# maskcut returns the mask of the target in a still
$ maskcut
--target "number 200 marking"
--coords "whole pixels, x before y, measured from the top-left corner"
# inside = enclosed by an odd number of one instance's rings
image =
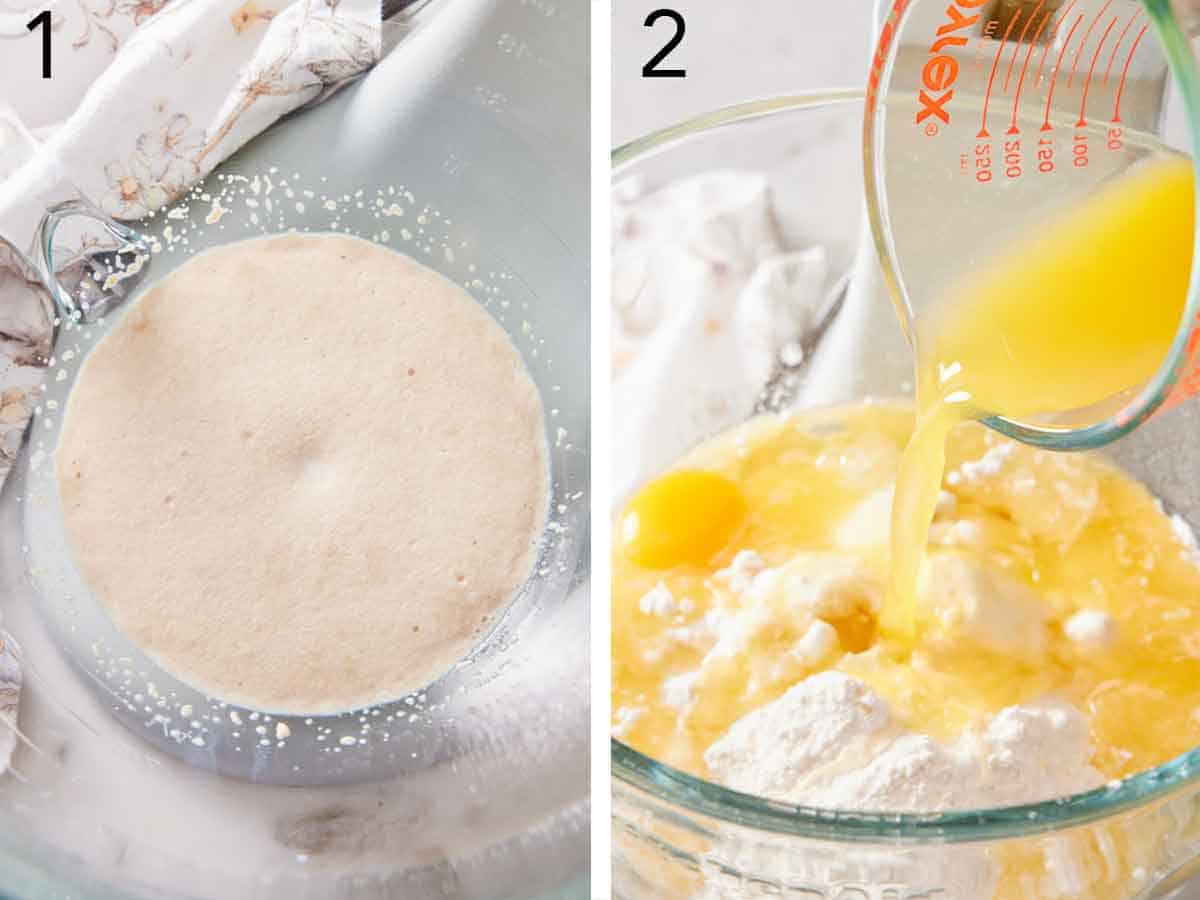
[[[1022,173],[1022,166],[1021,143],[1020,139],[1009,140],[1004,142],[1004,154],[1005,174],[1007,178],[1014,179],[1019,177]]]

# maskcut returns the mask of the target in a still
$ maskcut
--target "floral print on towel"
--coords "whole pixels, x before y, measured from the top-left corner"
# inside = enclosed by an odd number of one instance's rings
[[[274,12],[269,10],[261,10],[255,0],[246,0],[233,14],[230,19],[233,29],[239,34],[246,32],[257,22],[266,22],[274,18]]]
[[[102,163],[103,182],[90,191],[86,177],[77,181],[84,194],[92,196],[102,210],[119,219],[137,219],[172,201],[253,136],[285,114],[323,96],[330,89],[370,68],[379,58],[382,38],[376,3],[365,16],[363,0],[302,0],[282,5],[266,0],[225,1],[223,22],[203,21],[212,41],[246,57],[220,94],[203,103],[154,101],[147,112],[145,130],[135,136],[117,139],[128,149]],[[176,53],[183,57],[182,69],[197,65],[192,29],[180,33],[177,46],[153,44],[141,39],[130,42],[125,52],[138,55],[161,55],[165,77],[172,77]],[[178,28],[195,15],[189,7],[207,4],[207,0],[193,0],[185,10],[177,4],[168,19]],[[213,50],[207,46],[200,59],[208,78]]]
[[[200,176],[200,168],[196,160],[204,148],[204,133],[192,127],[190,116],[178,112],[139,135],[128,157],[110,162],[104,168],[108,190],[99,198],[98,206],[117,219],[138,219],[167,204],[186,191]]]
[[[164,7],[168,0],[85,0],[74,0],[78,12],[72,11],[59,15],[60,22],[69,22],[78,29],[71,45],[76,51],[90,46],[94,40],[103,41],[110,53],[115,54],[129,31],[144,24]]]

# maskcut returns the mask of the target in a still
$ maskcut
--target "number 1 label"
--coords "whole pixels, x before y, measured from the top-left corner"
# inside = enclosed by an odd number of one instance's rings
[[[51,14],[49,10],[45,10],[33,18],[26,26],[30,33],[40,27],[42,28],[42,79],[51,79]]]

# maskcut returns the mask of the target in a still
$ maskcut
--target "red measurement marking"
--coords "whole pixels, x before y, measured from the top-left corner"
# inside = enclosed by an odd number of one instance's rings
[[[1065,52],[1070,44],[1076,29],[1083,19],[1083,14],[1079,13],[1060,51],[1052,76],[1045,109],[1045,117],[1041,130],[1046,131],[1050,130],[1049,116],[1052,105],[1052,101],[1057,79]]]
[[[977,135],[978,138],[985,138],[990,136],[987,127],[988,109],[992,92],[993,83],[1004,48],[1020,15],[1019,9],[1017,14],[1011,19],[995,55],[985,94],[982,113],[981,129]]]
[[[1130,18],[1121,33],[1114,47],[1109,59],[1105,73],[1103,84],[1107,85],[1116,56],[1123,41],[1134,22],[1140,16],[1142,9],[1139,7]]]
[[[1078,47],[1074,57],[1067,84],[1068,88],[1072,86],[1074,76],[1082,53],[1089,39],[1094,28],[1113,0],[1106,0],[1106,1],[1088,27],[1081,42]]]
[[[1039,62],[1036,79],[1039,84],[1041,80],[1043,68],[1048,51],[1054,42],[1057,36],[1059,31],[1065,22],[1077,0],[1071,0],[1051,33],[1050,37],[1043,49]]]
[[[1038,4],[1033,13],[1027,21],[1014,48],[1013,54],[1008,67],[1004,83],[1004,91],[1008,92],[1011,77],[1014,67],[1015,62],[1020,51],[1020,46],[1025,43],[1025,39],[1029,28],[1033,23],[1046,0],[1039,0]]]
[[[1121,123],[1120,106],[1127,77],[1131,62],[1138,46],[1142,38],[1145,34],[1148,28],[1148,24],[1142,27],[1130,50],[1124,66],[1121,78],[1117,92],[1113,118],[1113,123]]]
[[[1094,53],[1084,85],[1081,102],[1080,115],[1077,127],[1086,126],[1086,106],[1091,83],[1094,76],[1095,67],[1102,49],[1107,39],[1118,19],[1114,16],[1105,31]]]
[[[1034,48],[1037,44],[1042,32],[1053,16],[1053,11],[1049,11],[1043,18],[1034,35],[1033,39],[1029,45],[1019,78],[1013,105],[1011,122],[1008,134],[1019,134],[1017,123],[1019,104],[1024,82]],[[1039,10],[1043,2],[1039,2]],[[1034,14],[1036,18],[1037,9]]]

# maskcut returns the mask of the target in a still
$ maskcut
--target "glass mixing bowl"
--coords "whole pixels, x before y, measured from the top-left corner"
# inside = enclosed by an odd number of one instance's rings
[[[667,766],[614,739],[612,743],[614,894],[623,899],[793,897],[808,900],[1018,900],[1069,898],[1076,900],[1147,900],[1172,896],[1199,869],[1200,750],[1092,793],[1022,807],[925,815],[880,815],[798,807],[736,792]],[[824,246],[832,284],[850,283],[837,314],[795,372],[794,404],[804,407],[864,400],[911,398],[912,357],[884,287],[866,229],[861,156],[862,95],[846,92],[770,99],[716,111],[625,145],[613,153],[615,192],[634,177],[648,190],[680,177],[715,169],[744,169],[768,175],[781,231],[788,247]],[[1193,474],[1200,465],[1200,405],[1192,403],[1151,421],[1106,451],[1189,523],[1200,523],[1200,489]],[[992,885],[998,862],[1024,859],[1038,875]]]
[[[460,0],[443,10],[360,83],[263,135],[170,209],[135,225],[145,240],[72,207],[48,218],[37,255],[55,281],[58,302],[86,303],[93,324],[59,324],[44,396],[0,505],[0,616],[25,660],[19,726],[26,739],[0,783],[0,896],[19,898],[394,898],[578,896],[586,891],[588,852],[588,523],[589,519],[588,184],[585,105],[586,71],[563,71],[550,89],[525,69],[505,65],[513,49],[497,38],[515,28],[533,45],[578,50],[586,61],[586,18],[554,17],[490,0]],[[127,306],[118,305],[210,245],[293,228],[351,233],[404,252],[462,285],[511,335],[543,399],[552,481],[552,507],[535,574],[469,659],[417,695],[338,717],[270,717],[208,698],[165,676],[108,624],[63,552],[50,460],[63,398],[82,357]],[[110,279],[111,267],[154,249],[129,279]],[[269,333],[244,336],[269,352]]]

